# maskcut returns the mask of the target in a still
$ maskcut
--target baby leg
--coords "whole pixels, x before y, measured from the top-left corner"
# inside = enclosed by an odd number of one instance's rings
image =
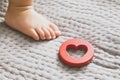
[[[48,39],[46,40],[54,39],[58,36],[62,35],[61,34],[61,33],[57,26],[43,17],[41,14],[39,14],[34,10],[32,4],[33,6],[33,0],[9,0],[9,4],[8,9],[5,16],[5,21],[8,25],[14,29],[15,29],[31,37],[36,40],[42,39],[43,40]]]

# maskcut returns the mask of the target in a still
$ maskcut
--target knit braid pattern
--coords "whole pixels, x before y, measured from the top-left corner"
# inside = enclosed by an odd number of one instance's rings
[[[36,41],[21,33],[12,29],[3,22],[4,20],[4,16],[7,8],[8,2],[7,0],[0,0],[0,80],[120,80],[120,0],[35,0],[34,7],[37,12],[43,15],[49,19],[52,22],[59,26],[59,27],[62,32],[62,36],[59,37],[54,40],[46,41]],[[58,54],[60,45],[66,40],[72,38],[78,38],[87,40],[90,43],[94,46],[95,52],[93,60],[89,65],[82,67],[70,67],[60,61]],[[79,54],[76,54],[77,55],[79,56]]]

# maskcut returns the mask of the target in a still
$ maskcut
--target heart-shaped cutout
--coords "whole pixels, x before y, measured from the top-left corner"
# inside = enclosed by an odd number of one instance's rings
[[[70,56],[74,59],[78,59],[83,56],[84,56],[84,55],[87,51],[85,46],[83,45],[79,45],[81,46],[76,47],[73,45],[68,45],[67,50],[66,50]],[[75,47],[70,47],[73,46]]]

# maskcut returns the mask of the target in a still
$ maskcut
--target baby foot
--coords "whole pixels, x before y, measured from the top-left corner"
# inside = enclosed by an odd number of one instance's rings
[[[37,12],[30,8],[18,8],[12,7],[8,9],[5,17],[5,21],[8,25],[14,29],[15,29],[31,37],[36,40],[42,39],[43,40],[48,39],[46,40],[54,39],[58,36],[62,35],[61,34],[57,26],[46,19],[41,15],[37,13]]]

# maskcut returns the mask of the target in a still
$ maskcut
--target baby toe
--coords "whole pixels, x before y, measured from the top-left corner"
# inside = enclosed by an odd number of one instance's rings
[[[60,36],[61,34],[60,30],[58,28],[55,24],[51,23],[50,24],[51,29],[55,32],[56,36]]]
[[[38,27],[34,30],[36,30],[42,40],[45,40],[45,34],[41,27]]]
[[[56,37],[55,32],[49,27],[48,29],[51,35],[52,39],[55,39]]]
[[[39,40],[39,36],[35,30],[33,29],[31,29],[27,31],[24,33],[30,36],[34,38],[32,39]]]
[[[49,30],[48,31],[48,27],[42,27],[43,32],[44,31],[46,39],[49,40],[52,38]]]

